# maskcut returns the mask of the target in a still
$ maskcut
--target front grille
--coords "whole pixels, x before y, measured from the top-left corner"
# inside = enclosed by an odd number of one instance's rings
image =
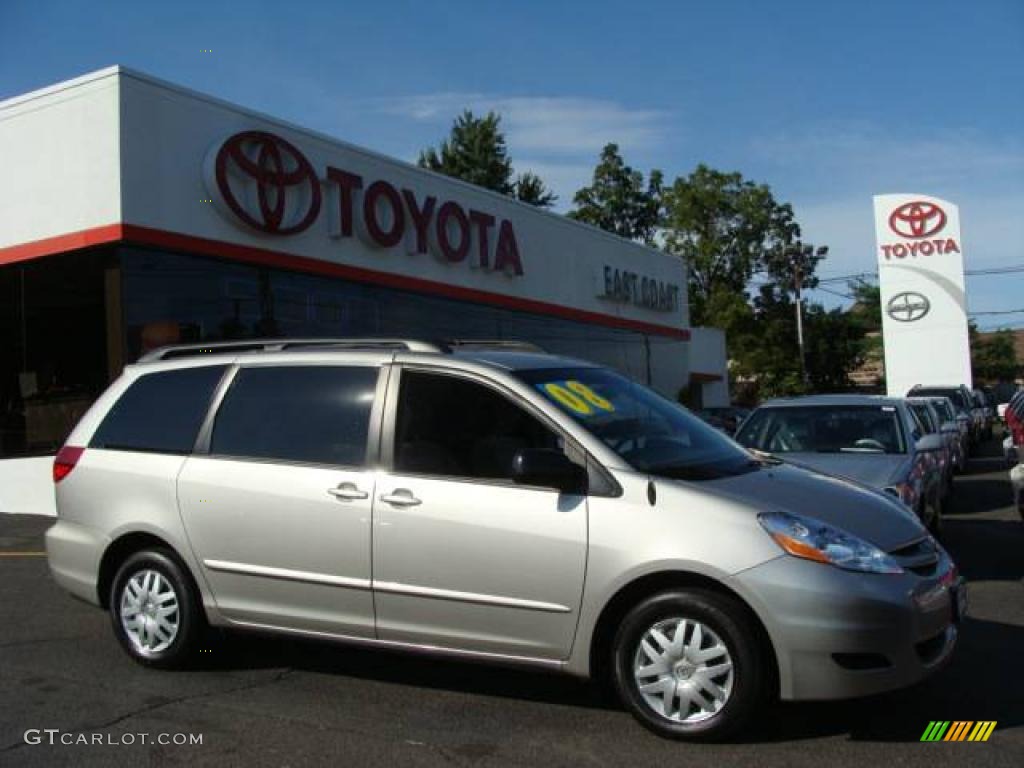
[[[933,576],[936,572],[940,557],[939,553],[931,537],[926,536],[888,552],[901,567],[920,576]]]

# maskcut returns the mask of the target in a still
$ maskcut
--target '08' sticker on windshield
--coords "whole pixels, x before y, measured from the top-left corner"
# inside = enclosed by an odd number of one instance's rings
[[[574,380],[566,380],[538,384],[537,388],[553,400],[571,412],[583,416],[592,415],[596,412],[614,412],[616,407],[607,399],[602,397],[589,387],[581,382]]]

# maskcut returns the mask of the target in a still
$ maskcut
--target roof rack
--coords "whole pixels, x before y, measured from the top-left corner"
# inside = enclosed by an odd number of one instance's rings
[[[459,349],[492,349],[527,352],[544,353],[544,349],[537,345],[530,342],[511,340],[471,339],[449,339],[441,343],[445,350],[450,352]]]
[[[251,352],[274,352],[310,348],[377,349],[388,349],[421,352],[440,352],[444,351],[440,345],[413,339],[381,338],[293,338],[289,339],[257,339],[173,345],[164,346],[151,351],[139,358],[138,362],[143,363],[187,357],[214,354],[225,354]]]

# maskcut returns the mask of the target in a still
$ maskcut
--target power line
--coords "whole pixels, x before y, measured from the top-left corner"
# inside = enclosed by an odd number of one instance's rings
[[[964,275],[970,277],[974,277],[1000,275],[1020,273],[1024,272],[1024,265],[1014,265],[1002,267],[993,267],[965,270]],[[833,283],[867,278],[874,279],[878,279],[878,274],[875,270],[874,272],[867,272],[855,273],[844,275],[823,277],[819,278],[819,284],[824,283]]]
[[[1006,315],[1024,313],[1024,307],[1019,309],[1007,310],[991,311],[969,312],[968,315],[973,317],[976,316],[985,316]]]

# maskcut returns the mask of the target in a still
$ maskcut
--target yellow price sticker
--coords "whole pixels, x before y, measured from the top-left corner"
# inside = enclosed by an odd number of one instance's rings
[[[588,386],[576,380],[569,380],[565,383],[568,389],[584,398],[590,404],[599,409],[614,413],[614,405],[607,399],[599,395],[592,389]]]
[[[595,409],[608,412],[614,412],[616,407],[608,400],[600,396],[589,387],[581,382],[574,380],[569,380],[564,382],[550,382],[543,385],[543,390],[553,399],[572,412],[584,416],[592,415]]]

